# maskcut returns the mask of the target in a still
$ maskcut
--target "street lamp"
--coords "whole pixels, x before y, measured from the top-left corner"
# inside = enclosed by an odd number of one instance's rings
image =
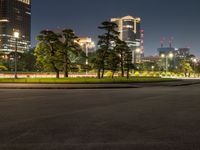
[[[192,58],[192,60],[194,67],[194,76],[197,76],[195,75],[196,73],[196,63],[199,61],[195,58]]]
[[[154,72],[155,66],[150,67],[152,68],[152,72],[153,70]]]
[[[136,48],[133,54],[134,58],[134,62],[132,63],[139,63],[140,62],[141,54],[141,49],[140,48]]]
[[[169,58],[173,58],[174,56],[173,52],[172,54],[171,52],[169,55]]]
[[[90,64],[89,63],[88,59],[89,55],[89,51],[88,50],[95,47],[95,43],[93,42],[86,42],[85,46],[86,50],[86,58],[87,56],[86,61],[86,65]]]
[[[161,58],[165,58],[165,69],[167,75],[168,69],[168,61],[169,57],[171,60],[174,56],[174,54],[172,53],[167,54],[169,55],[161,54]]]
[[[139,49],[138,47],[136,50],[136,53],[140,53],[141,51],[140,47]]]
[[[165,58],[165,54],[161,54],[161,58]]]
[[[15,39],[15,53],[14,57],[15,65],[15,73],[14,74],[16,80],[17,78],[17,53],[18,45],[18,41],[20,34],[18,31],[14,31],[13,35]]]

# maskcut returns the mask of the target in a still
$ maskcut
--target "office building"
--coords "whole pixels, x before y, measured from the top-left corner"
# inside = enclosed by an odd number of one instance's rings
[[[180,49],[176,50],[176,57],[179,59],[184,59],[190,56],[190,49],[188,48],[178,48]]]
[[[96,51],[95,50],[95,44],[93,40],[92,42],[92,39],[88,37],[81,37],[77,39],[77,43],[81,46],[82,49],[85,53],[87,58],[86,59],[86,65],[90,64],[89,63],[88,61],[89,53]]]
[[[111,18],[111,22],[115,22],[118,26],[117,30],[120,34],[119,33],[119,38],[127,43],[130,48],[132,49],[133,59],[133,63],[139,63],[141,62],[141,58],[143,51],[142,53],[141,46],[141,34],[142,36],[144,32],[141,32],[141,19],[137,17],[133,18],[135,17],[129,16],[124,16],[126,17],[118,18]]]
[[[93,40],[91,38],[87,37],[82,37],[78,38],[77,42],[82,48],[85,53],[88,53],[96,51],[95,50],[95,44]]]
[[[18,51],[22,53],[29,50],[30,49],[31,33],[31,0],[0,0],[0,52],[5,52],[3,53],[8,54],[16,50],[16,46]],[[18,38],[17,40],[15,36],[14,38],[14,33],[18,32]]]

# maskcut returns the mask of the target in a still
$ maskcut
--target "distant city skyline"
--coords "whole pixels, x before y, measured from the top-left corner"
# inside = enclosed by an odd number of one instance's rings
[[[160,39],[163,37],[169,38],[174,36],[174,42],[173,46],[178,48],[183,47],[191,47],[191,52],[200,57],[200,32],[199,28],[200,24],[199,15],[200,17],[200,12],[199,8],[200,2],[197,0],[192,0],[192,4],[190,0],[167,0],[169,1],[161,0],[153,0],[149,1],[143,0],[126,0],[120,1],[112,0],[106,1],[108,0],[88,0],[76,2],[72,0],[60,0],[58,1],[52,0],[44,1],[33,1],[32,6],[32,47],[36,44],[35,36],[38,35],[40,30],[44,29],[67,28],[71,28],[75,31],[78,36],[85,36],[92,37],[96,41],[98,40],[97,36],[102,32],[97,28],[103,20],[109,20],[114,17],[122,17],[128,15],[139,17],[142,19],[142,27],[145,31],[145,39],[144,43],[145,49],[145,55],[153,55],[157,52],[157,48],[160,47]]]

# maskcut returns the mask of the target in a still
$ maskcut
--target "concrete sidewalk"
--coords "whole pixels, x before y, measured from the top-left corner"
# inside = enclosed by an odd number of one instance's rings
[[[196,84],[200,84],[200,81],[198,80],[182,80],[180,81],[165,82],[147,83],[130,83],[112,84],[42,84],[24,83],[0,83],[0,89],[94,89],[119,88],[140,88],[145,87],[164,86],[187,86]]]

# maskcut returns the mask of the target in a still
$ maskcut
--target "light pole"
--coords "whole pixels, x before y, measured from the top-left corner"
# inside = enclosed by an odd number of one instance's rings
[[[85,45],[86,55],[87,59],[86,60],[86,65],[90,64],[89,63],[88,59],[89,55],[89,49],[94,48],[95,47],[95,43],[93,42],[87,42]]]
[[[17,75],[17,52],[18,46],[19,32],[18,31],[14,31],[13,36],[14,34],[15,42],[15,54],[14,55],[15,67],[14,72],[15,70],[14,74],[16,80],[18,78]]]
[[[196,77],[196,63],[199,61],[195,58],[192,58],[192,60],[194,67],[194,77]]]
[[[89,53],[88,51],[88,47],[89,43],[87,43],[85,44],[86,54],[86,65],[90,64],[89,63],[88,58],[88,53]]]
[[[173,53],[169,53],[168,55],[163,54],[162,53],[161,58],[165,58],[165,70],[167,76],[168,68],[168,61],[169,57],[171,60],[174,56],[174,54]]]
[[[85,64],[88,65],[89,63],[88,59],[89,55],[89,49],[94,48],[95,47],[95,43],[90,41],[88,42],[83,43],[79,44],[84,48],[85,48],[86,58],[87,56]]]
[[[154,72],[155,66],[150,67],[152,68],[152,72],[153,70]]]
[[[139,48],[138,47],[135,51],[135,57],[134,55],[135,59],[134,57],[135,61],[134,63],[139,63],[140,61],[140,56],[139,56],[141,53],[141,49]]]
[[[88,41],[81,43],[80,42],[81,48],[82,46],[85,50],[86,57],[86,61],[85,64],[88,65],[89,63],[89,58],[88,60],[89,54],[89,49],[94,48],[95,47],[95,43],[92,41],[87,39]],[[88,72],[86,69],[86,74],[88,74]]]

